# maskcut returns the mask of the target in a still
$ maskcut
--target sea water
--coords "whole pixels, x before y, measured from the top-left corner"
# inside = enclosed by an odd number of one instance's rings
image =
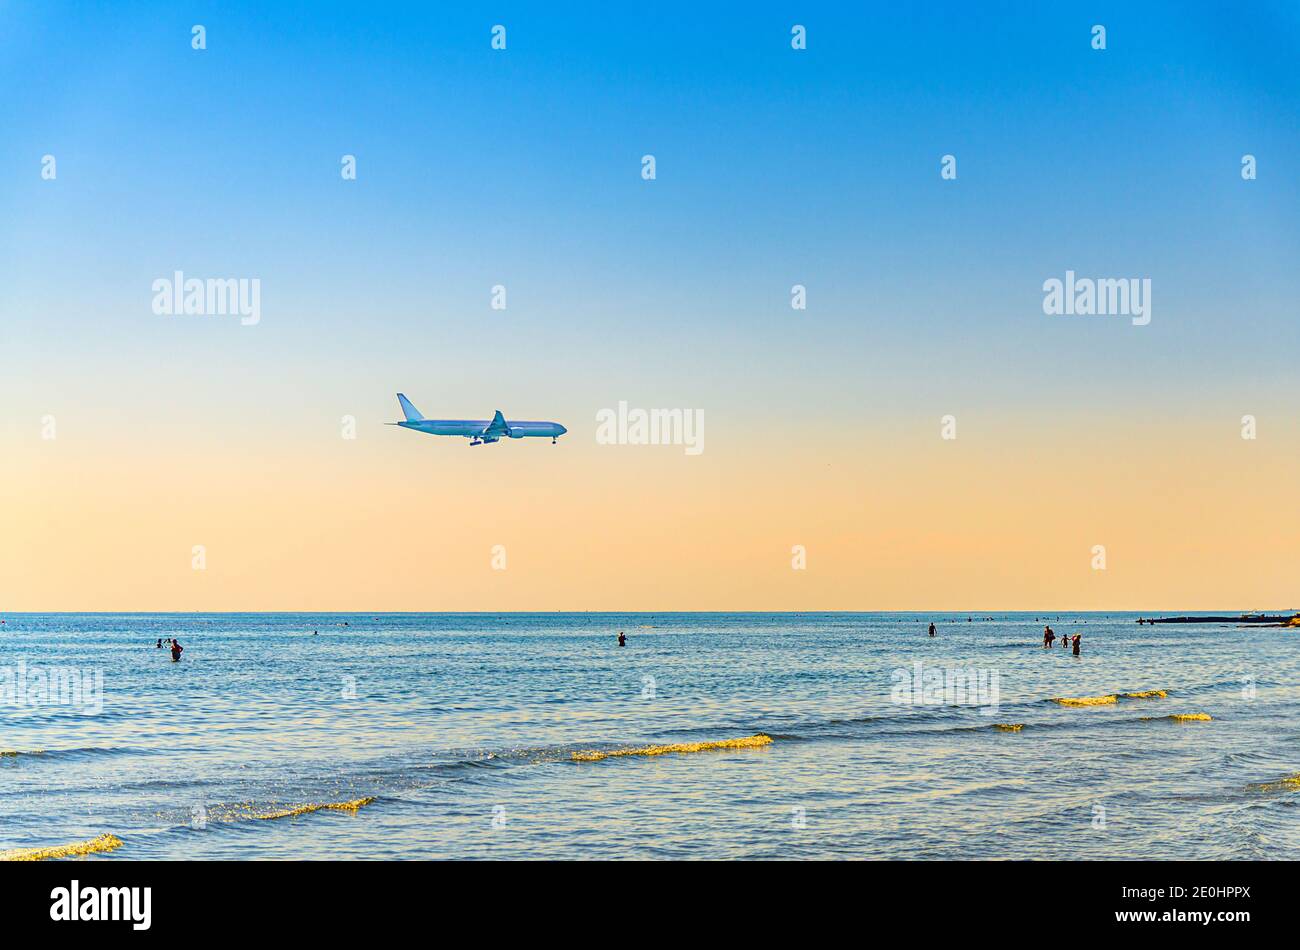
[[[1295,858],[1300,851],[1300,631],[1229,624],[1139,626],[1136,613],[983,613],[967,614],[7,614],[0,634],[0,853],[92,853],[94,859],[752,858],[1031,859],[1179,858],[1226,859]],[[1041,645],[1045,622],[1059,634],[1081,633],[1081,655]],[[156,641],[171,636],[186,648],[178,663]]]

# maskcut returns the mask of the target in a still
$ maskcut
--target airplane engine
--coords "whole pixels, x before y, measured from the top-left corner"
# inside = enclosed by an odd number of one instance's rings
[[[524,433],[523,429],[516,427],[511,427],[509,431],[509,437],[515,439],[524,438]]]

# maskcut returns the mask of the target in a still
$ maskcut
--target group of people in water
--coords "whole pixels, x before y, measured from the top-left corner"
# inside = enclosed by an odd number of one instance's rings
[[[1073,656],[1080,656],[1080,648],[1081,634],[1076,634],[1072,636],[1064,635],[1060,637],[1063,649],[1072,647]],[[1057,636],[1050,626],[1045,626],[1044,630],[1043,643],[1043,648],[1053,648]],[[932,621],[927,629],[929,637],[936,637],[936,626]]]
[[[1063,648],[1069,648],[1072,644],[1072,653],[1076,656],[1080,655],[1080,648],[1081,634],[1076,634],[1072,636],[1063,634],[1060,638]],[[1044,630],[1043,645],[1044,649],[1049,649],[1053,647],[1057,636],[1050,626],[1045,626]]]
[[[156,646],[159,649],[163,648],[164,643],[170,644],[171,656],[173,661],[178,662],[184,649],[176,639],[172,638],[158,639]]]

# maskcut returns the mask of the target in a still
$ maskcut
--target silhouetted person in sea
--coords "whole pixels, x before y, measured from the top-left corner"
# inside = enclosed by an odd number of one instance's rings
[[[162,640],[160,637],[157,641],[156,648],[161,649],[162,645]]]
[[[178,662],[180,659],[184,648],[174,639],[172,639],[171,654],[173,662]]]
[[[1081,634],[1075,634],[1072,639],[1073,645],[1073,649],[1072,651],[1074,656],[1080,656],[1080,644]]]
[[[935,637],[936,633],[936,629],[935,624],[931,622],[928,629],[928,635],[931,637]]]
[[[626,644],[626,636],[621,630],[618,635],[618,646],[623,648]]]
[[[1044,635],[1044,642],[1043,644],[1044,648],[1051,648],[1055,639],[1055,635],[1050,626],[1045,626]]]

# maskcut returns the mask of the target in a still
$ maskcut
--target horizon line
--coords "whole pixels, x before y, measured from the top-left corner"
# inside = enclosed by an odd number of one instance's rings
[[[452,615],[475,616],[547,614],[612,614],[627,615],[714,614],[719,615],[886,614],[964,614],[971,617],[979,613],[1017,614],[1078,613],[1105,613],[1120,614],[1173,613],[1166,609],[1089,609],[1053,607],[1033,609],[993,610],[982,608],[972,610],[930,609],[853,610],[847,609],[757,610],[655,610],[553,609],[476,611],[458,610],[211,610],[94,610],[0,611],[0,618],[27,615],[109,615],[132,614],[164,616],[179,616],[201,614],[234,615],[266,615],[270,614],[331,616],[338,615]],[[1180,608],[1184,615],[1212,613],[1298,613],[1297,608],[1253,608],[1246,610],[1238,608]]]

